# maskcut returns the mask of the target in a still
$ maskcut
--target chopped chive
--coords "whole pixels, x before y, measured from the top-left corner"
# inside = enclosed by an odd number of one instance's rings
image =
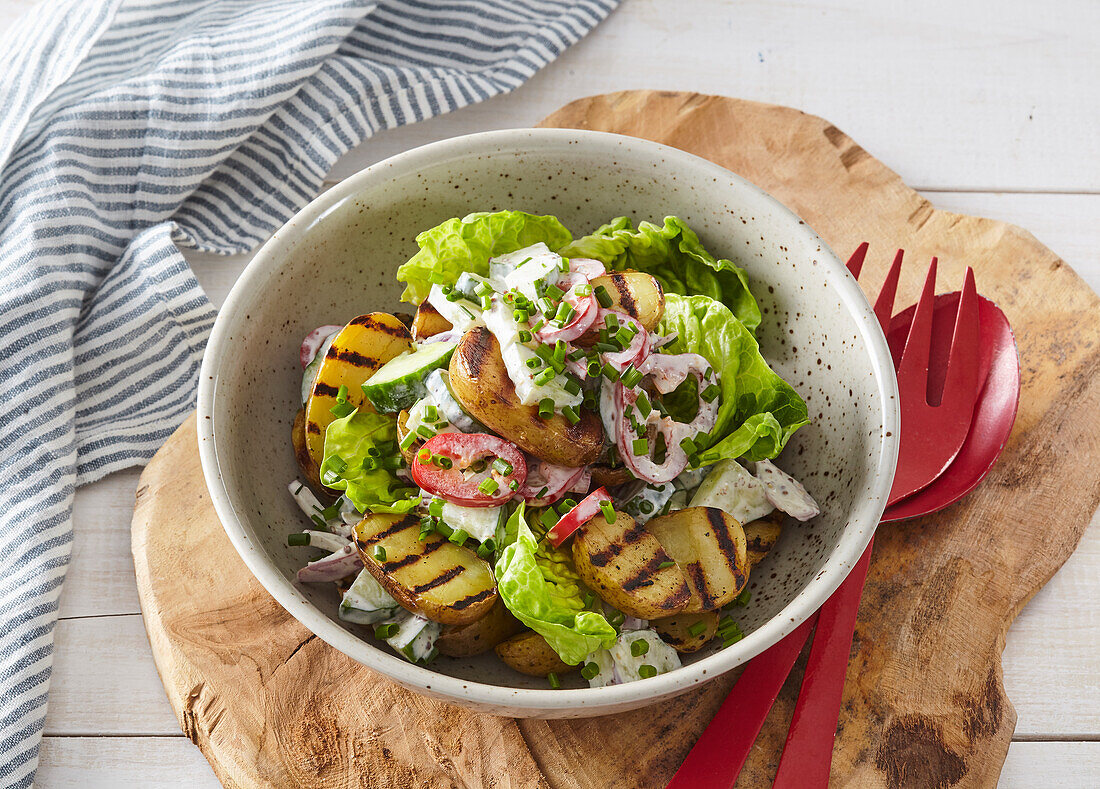
[[[555,371],[551,368],[546,368],[534,376],[534,384],[541,386],[548,384],[555,376]]]
[[[496,291],[486,282],[479,282],[474,289],[474,292],[479,296],[483,296],[490,295]]]
[[[644,391],[639,396],[636,405],[643,419],[647,419],[653,409],[648,397]]]
[[[347,462],[338,455],[333,455],[328,460],[328,465],[330,466],[330,470],[337,474],[344,472],[348,466]]]
[[[417,435],[425,439],[430,439],[436,435],[436,431],[430,428],[425,425],[419,425],[416,430]]]
[[[570,423],[575,425],[580,421],[580,417],[574,407],[567,405],[561,408],[562,413]]]
[[[528,368],[533,369],[537,369],[543,366],[542,361],[536,357],[532,357],[527,359],[525,363]]]
[[[608,363],[604,363],[602,369],[603,376],[608,380],[612,382],[618,382],[621,376],[618,370],[617,370]]]
[[[458,305],[467,315],[469,318],[473,319],[476,317],[466,306],[462,305]]]
[[[462,298],[462,294],[452,289],[451,291],[446,293],[445,296],[448,302],[455,302]]]
[[[639,677],[644,678],[651,678],[656,676],[658,672],[654,666],[647,664],[642,664],[638,670]]]
[[[433,458],[433,462],[441,468],[446,469],[451,469],[453,466],[453,461],[451,458],[441,455],[435,455]]]
[[[390,638],[395,635],[398,629],[398,625],[395,623],[386,623],[375,628],[374,633],[375,637],[381,640],[384,640]]]
[[[441,287],[441,291],[445,296],[453,292],[454,288],[453,284],[446,284]]]
[[[480,305],[482,309],[486,311],[491,309],[492,305],[491,297],[486,295],[480,298]]]
[[[555,304],[545,297],[541,297],[537,303],[539,309],[545,316],[549,316],[553,314],[555,309]]]
[[[571,498],[565,498],[561,504],[563,513],[568,511],[574,508],[578,505],[577,501]]]
[[[540,401],[538,412],[539,416],[544,419],[548,419],[552,417],[554,412],[554,401],[550,398],[545,398]]]
[[[462,529],[456,529],[452,533],[448,538],[450,542],[459,546],[463,546],[469,537],[468,533]]]
[[[491,465],[493,469],[503,476],[507,476],[513,473],[513,465],[502,458],[498,458],[493,461]]]
[[[558,340],[554,345],[552,358],[556,361],[560,363],[565,361],[567,350],[566,344],[564,340]]]
[[[448,539],[453,535],[454,531],[451,527],[442,520],[435,519],[433,523],[435,530],[440,534]]]
[[[545,321],[543,318],[539,318],[533,325],[532,323],[531,331],[537,332],[545,325]]]
[[[574,290],[578,295],[583,297],[591,295],[592,291],[591,285],[587,283],[579,285],[574,288]]]
[[[704,374],[704,379],[709,381],[713,373],[713,369],[708,367]]]
[[[540,490],[536,496],[536,499],[543,499],[548,491],[548,487],[544,486]]]
[[[529,318],[529,314],[526,310],[522,309],[515,309],[513,312],[513,319],[518,323],[523,323],[527,322]]]
[[[556,301],[561,299],[565,292],[555,284],[549,284],[545,290],[545,296],[549,299]]]
[[[442,517],[444,505],[444,499],[433,498],[428,506],[428,511],[430,516],[438,518],[438,517]]]
[[[600,672],[599,666],[594,662],[590,662],[585,664],[580,673],[585,680],[593,680]]]
[[[399,445],[401,450],[406,450],[410,449],[413,443],[417,440],[417,436],[415,432],[408,432],[401,440]]]
[[[665,561],[658,564],[658,569],[664,569],[675,566],[676,563],[673,561]],[[650,502],[645,502],[648,503]]]
[[[490,496],[496,493],[499,488],[499,483],[493,478],[489,477],[482,481],[478,486],[478,490],[482,493]]]
[[[594,293],[599,303],[602,307],[607,308],[611,306],[613,302],[613,299],[607,291],[605,286],[600,285],[595,288]]]
[[[480,473],[484,471],[488,466],[487,462],[483,459],[479,459],[470,464],[470,469],[476,473]]]
[[[310,535],[307,533],[293,533],[288,535],[287,540],[287,545],[292,547],[301,546],[308,546],[310,543]]]
[[[521,329],[518,334],[519,340],[522,343],[530,343],[533,339],[533,335],[531,331],[525,329]]]
[[[632,363],[623,372],[621,378],[623,385],[629,388],[634,388],[640,383],[644,376],[642,372],[634,368]]]
[[[631,642],[630,650],[633,657],[639,657],[648,653],[649,649],[649,642],[643,639],[639,639]]]
[[[349,391],[347,385],[340,385],[338,389],[337,397],[336,398],[338,403],[347,403],[348,391]]]
[[[690,437],[684,437],[679,443],[679,445],[685,452],[689,456],[696,454],[697,448]]]
[[[611,313],[605,315],[604,324],[609,332],[614,332],[618,330],[619,326],[618,318],[615,314]]]
[[[558,677],[554,672],[547,673],[547,679],[552,689],[558,689],[562,686]]]
[[[751,599],[751,592],[746,588],[735,598],[734,603],[737,607],[743,607],[747,606]]]
[[[555,320],[557,321],[563,326],[569,322],[575,313],[575,309],[567,302],[562,302],[559,306],[555,315]]]
[[[648,455],[648,440],[645,438],[639,438],[632,441],[632,453],[636,456]]]
[[[616,611],[614,615],[608,617],[608,622],[614,626],[619,627],[625,620],[625,614],[620,611]]]
[[[612,503],[606,500],[600,502],[600,508],[605,520],[608,524],[613,523],[615,519],[615,512]]]
[[[374,559],[379,562],[383,562],[386,561],[386,551],[384,547],[379,545],[374,548],[372,554]]]
[[[707,628],[706,621],[701,620],[688,627],[688,631],[691,636],[697,637],[703,633]]]
[[[509,481],[508,485],[509,489],[514,492],[518,490],[519,486],[519,481],[513,478],[513,479]]]
[[[479,545],[476,551],[476,554],[479,558],[486,559],[494,552],[490,542],[488,542]]]
[[[635,333],[626,327],[624,326],[619,329],[614,335],[615,341],[623,348],[628,347],[632,341]]]
[[[598,360],[588,361],[586,373],[590,377],[596,377],[600,375],[601,371],[601,365]]]
[[[572,395],[578,395],[581,391],[581,386],[579,381],[573,376],[568,377],[564,386],[565,391]]]
[[[596,343],[592,346],[597,352],[604,353],[613,353],[621,350],[620,346],[601,341]]]
[[[540,523],[548,530],[552,529],[557,523],[559,516],[552,508],[548,508],[540,514]]]
[[[708,403],[712,402],[717,398],[721,391],[720,387],[714,383],[708,386],[700,393],[700,397]]]
[[[642,513],[647,514],[651,513],[653,511],[654,507],[653,503],[647,500],[644,500],[639,503],[639,508]],[[662,563],[663,567],[666,563]]]
[[[327,522],[318,515],[311,515],[310,518],[313,523],[317,526],[319,530],[327,530]]]

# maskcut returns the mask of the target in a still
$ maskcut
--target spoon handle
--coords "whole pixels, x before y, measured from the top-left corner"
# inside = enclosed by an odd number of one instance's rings
[[[744,670],[724,702],[665,789],[732,789],[757,736],[779,692],[817,619],[816,613],[788,635],[752,660]]]
[[[772,789],[814,789],[828,787],[834,742],[856,619],[872,552],[873,540],[847,578],[821,609],[801,688],[774,783]]]

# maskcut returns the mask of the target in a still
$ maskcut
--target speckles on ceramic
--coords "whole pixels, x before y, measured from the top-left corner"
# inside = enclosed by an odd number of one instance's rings
[[[561,130],[518,130],[474,135],[425,146],[374,165],[322,195],[275,234],[237,282],[219,316],[204,362],[199,398],[200,453],[211,496],[230,538],[262,585],[310,630],[357,660],[415,690],[500,714],[553,717],[607,714],[678,694],[753,657],[794,629],[827,598],[862,553],[883,509],[895,462],[897,426],[896,388],[884,339],[860,290],[834,255],[803,222],[751,184],[704,160],[654,143],[602,133]],[[797,433],[778,463],[801,480],[822,505],[822,514],[808,524],[789,523],[775,548],[750,576],[751,604],[735,614],[747,638],[727,650],[711,648],[685,658],[684,668],[649,680],[592,690],[575,674],[563,681],[568,690],[550,691],[542,680],[514,674],[493,657],[440,660],[429,669],[413,666],[373,643],[369,630],[338,621],[332,585],[297,585],[292,579],[309,552],[286,546],[285,535],[302,527],[301,516],[284,487],[297,474],[289,434],[299,395],[298,343],[309,330],[375,310],[402,310],[394,270],[416,251],[415,236],[449,217],[508,208],[555,215],[578,236],[619,215],[658,222],[669,214],[683,218],[715,254],[733,259],[746,268],[764,316],[758,335],[765,357],[805,397],[814,423]]]

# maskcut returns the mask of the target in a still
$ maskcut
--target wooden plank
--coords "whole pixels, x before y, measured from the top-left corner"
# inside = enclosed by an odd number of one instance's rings
[[[168,702],[153,661],[148,641],[140,615],[61,620],[55,631],[55,653],[45,731],[49,735],[142,734],[176,735],[180,733],[180,726]]]
[[[1010,747],[998,787],[1002,789],[1034,789],[1038,787],[1056,787],[1060,789],[1095,789],[1100,775],[1100,742],[1016,742]]]
[[[631,0],[622,4],[607,21],[514,93],[426,122],[375,137],[344,157],[333,172],[337,179],[394,153],[425,142],[489,128],[529,126],[577,96],[633,88],[691,90],[787,104],[825,117],[902,175],[914,188],[1046,191],[1097,191],[1100,187],[1100,105],[1095,100],[1094,75],[1100,72],[1100,51],[1092,32],[1100,28],[1100,4],[1086,0],[1056,0],[1038,5],[1024,0],[929,1],[920,3],[874,3],[846,0],[747,3],[730,0],[678,0],[674,12],[659,0]]]
[[[47,737],[43,739],[35,785],[41,789],[58,789],[76,787],[83,789],[205,789],[221,789],[221,785],[199,750],[181,735],[172,737]]]

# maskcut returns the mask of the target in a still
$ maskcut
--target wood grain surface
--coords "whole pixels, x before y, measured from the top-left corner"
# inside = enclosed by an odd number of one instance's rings
[[[696,94],[628,92],[576,101],[548,118],[545,125],[598,129],[660,140],[714,160],[757,183],[806,219],[843,256],[865,238],[873,244],[863,283],[875,293],[895,247],[903,246],[910,260],[940,259],[941,282],[957,287],[965,265],[975,266],[980,291],[999,303],[1017,331],[1024,385],[1016,431],[991,477],[971,497],[942,514],[880,531],[857,630],[834,759],[834,786],[992,786],[1003,762],[1016,717],[1001,685],[1000,660],[1006,630],[1021,607],[1069,556],[1100,499],[1097,487],[1100,301],[1073,272],[1025,231],[1009,225],[937,210],[829,122],[792,109]],[[215,517],[199,473],[192,420],[170,440],[142,475],[132,536],[140,599],[158,668],[183,730],[203,751],[226,786],[448,786],[651,787],[663,785],[721,702],[732,676],[655,709],[598,719],[512,722],[429,701],[391,685],[311,636],[265,594],[237,558]],[[738,785],[767,786],[785,733],[799,677],[791,676]],[[897,303],[915,301],[921,267],[909,268]]]

